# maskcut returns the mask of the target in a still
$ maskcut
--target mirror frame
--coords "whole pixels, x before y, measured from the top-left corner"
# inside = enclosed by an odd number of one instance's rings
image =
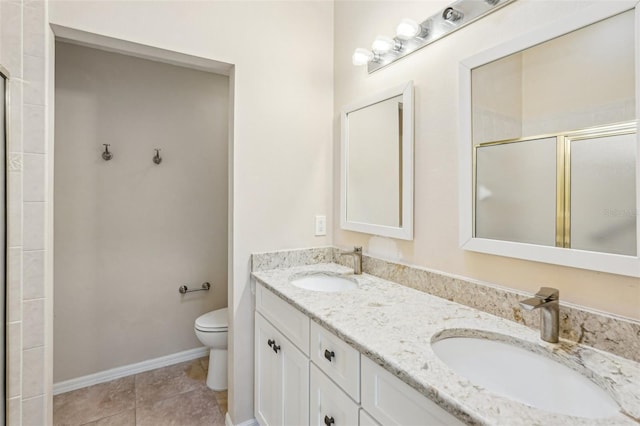
[[[340,223],[342,229],[404,240],[413,240],[413,226],[414,174],[413,170],[414,162],[413,148],[414,134],[414,107],[413,80],[348,105],[342,108],[341,113],[341,186]],[[402,189],[401,193],[402,201],[402,209],[401,226],[397,227],[352,221],[347,220],[347,189],[348,179],[347,175],[348,147],[348,114],[374,104],[397,96],[402,96],[403,106],[402,141]]]
[[[638,247],[636,256],[623,255],[547,246],[488,239],[473,237],[473,182],[471,73],[473,69],[499,59],[634,8],[636,40],[635,46],[636,106],[636,123],[640,112],[640,77],[639,73],[640,53],[638,38],[640,27],[640,8],[637,0],[598,3],[573,13],[568,16],[541,28],[468,58],[460,62],[459,73],[460,102],[459,175],[459,246],[465,250],[591,270],[636,277],[640,277],[640,225],[636,214],[636,243]],[[640,156],[636,162],[636,211],[640,211]],[[640,155],[640,144],[636,134],[637,151]]]

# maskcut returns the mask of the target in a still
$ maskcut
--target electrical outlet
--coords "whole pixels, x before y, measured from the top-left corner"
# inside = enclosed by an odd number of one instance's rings
[[[324,215],[316,215],[315,218],[315,235],[318,236],[322,236],[326,235],[327,231],[326,230],[326,216]]]

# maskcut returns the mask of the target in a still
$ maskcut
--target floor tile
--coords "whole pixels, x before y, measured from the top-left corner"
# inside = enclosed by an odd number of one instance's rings
[[[206,387],[202,387],[196,390],[180,394],[171,398],[159,401],[143,403],[139,404],[136,410],[136,426],[222,426],[225,424],[223,415],[220,411],[217,405],[214,393]]]
[[[112,416],[103,418],[99,420],[88,423],[82,426],[136,426],[136,409],[131,409]]]
[[[54,426],[173,426],[197,426],[204,425],[222,426],[227,409],[227,391],[212,391],[205,386],[208,363],[208,356],[196,360],[174,365],[55,396],[54,401]]]
[[[227,390],[223,391],[214,391],[214,394],[221,413],[224,415],[226,414],[228,409],[227,394]]]
[[[169,398],[187,392],[206,387],[205,381],[207,372],[202,366],[199,360],[193,360],[135,375],[136,403],[154,402]]]
[[[81,425],[120,413],[127,410],[135,408],[135,400],[134,377],[131,376],[96,385],[54,396],[53,421],[54,425],[67,426]]]

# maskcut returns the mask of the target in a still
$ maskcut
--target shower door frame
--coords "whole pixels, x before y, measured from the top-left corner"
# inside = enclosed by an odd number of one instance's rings
[[[4,81],[4,98],[3,113],[0,119],[3,120],[2,133],[2,141],[0,144],[0,156],[2,167],[0,175],[2,179],[0,186],[2,192],[1,197],[3,205],[0,210],[2,216],[0,224],[1,235],[0,242],[2,250],[1,256],[2,268],[1,273],[2,277],[3,287],[0,291],[0,313],[3,322],[1,339],[2,343],[1,361],[2,387],[1,406],[2,412],[0,416],[6,424],[7,409],[6,405],[8,392],[7,373],[7,321],[8,317],[7,302],[7,228],[7,179],[8,175],[7,170],[7,150],[9,137],[10,133],[9,129],[10,123],[10,72],[0,64],[0,76]]]

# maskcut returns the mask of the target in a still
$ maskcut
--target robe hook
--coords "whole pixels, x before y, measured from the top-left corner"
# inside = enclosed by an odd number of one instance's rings
[[[159,153],[160,149],[155,149],[156,154],[155,155],[153,158],[153,162],[158,165],[162,162],[162,158],[161,158]]]
[[[109,149],[110,144],[103,144],[103,145],[105,148],[104,152],[102,154],[102,158],[106,161],[107,161],[111,160],[113,156]]]

